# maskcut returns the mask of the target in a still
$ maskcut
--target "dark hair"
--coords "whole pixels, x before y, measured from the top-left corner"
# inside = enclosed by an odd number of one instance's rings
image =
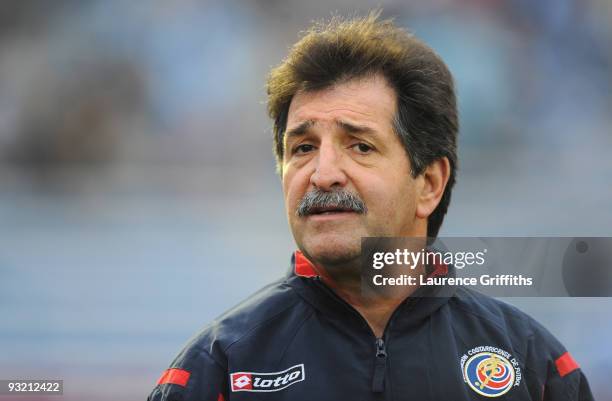
[[[455,93],[452,75],[440,57],[429,47],[411,34],[399,28],[390,20],[379,20],[380,11],[361,18],[347,20],[335,17],[328,22],[314,24],[291,49],[286,59],[278,66],[272,69],[267,82],[268,112],[274,123],[274,148],[278,167],[280,172],[283,156],[283,139],[291,100],[298,91],[312,91],[326,88],[338,83],[375,74],[382,74],[397,94],[397,108],[393,126],[403,143],[411,164],[412,176],[417,177],[435,160],[447,157],[451,168],[449,180],[439,204],[428,219],[427,237],[436,237],[449,205],[457,167],[457,154],[456,145],[458,129],[458,119]]]

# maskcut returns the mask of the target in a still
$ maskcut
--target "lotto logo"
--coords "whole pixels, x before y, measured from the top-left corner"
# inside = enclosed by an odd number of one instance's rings
[[[299,364],[282,371],[269,373],[245,372],[236,372],[230,374],[231,392],[245,391],[254,392],[270,392],[282,390],[289,386],[299,382],[305,380],[305,373],[304,364]]]
[[[239,374],[234,374],[232,378],[232,391],[238,391],[243,390],[252,389],[252,383],[251,374],[245,374],[247,373],[242,374],[238,373]]]

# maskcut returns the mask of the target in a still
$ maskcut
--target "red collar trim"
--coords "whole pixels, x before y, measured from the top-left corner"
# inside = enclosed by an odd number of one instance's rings
[[[318,276],[318,274],[312,263],[305,257],[301,251],[296,250],[294,254],[295,258],[294,267],[294,271],[297,276],[306,277],[313,277]],[[440,264],[435,266],[434,270],[429,277],[442,276],[448,275],[448,265]]]
[[[297,276],[306,277],[314,277],[318,275],[313,265],[301,252],[302,251],[297,250],[294,254],[295,258],[294,267],[294,271]]]
[[[448,275],[448,265],[444,264],[436,264],[433,271],[429,276],[430,277],[440,276],[444,276]]]

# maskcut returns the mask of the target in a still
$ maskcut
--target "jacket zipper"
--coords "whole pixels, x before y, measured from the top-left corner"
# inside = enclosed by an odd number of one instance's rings
[[[365,319],[357,310],[328,287],[321,281],[318,275],[314,279],[332,298],[339,302],[347,308],[354,314],[358,316],[370,332],[371,336],[375,338],[375,347],[376,351],[375,356],[375,366],[372,381],[372,391],[375,393],[380,393],[384,392],[385,385],[386,367],[388,355],[386,349],[386,344],[387,332],[390,325],[397,312],[406,300],[403,301],[394,311],[390,317],[383,331],[382,337],[378,338],[373,331]],[[407,300],[411,298],[408,296]]]
[[[381,338],[377,338],[376,343],[376,353],[375,366],[373,378],[372,383],[372,391],[376,393],[382,393],[384,390],[384,386],[386,366],[387,355],[384,340]]]

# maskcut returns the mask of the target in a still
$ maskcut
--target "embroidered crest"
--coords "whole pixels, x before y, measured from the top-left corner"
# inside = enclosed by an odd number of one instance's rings
[[[497,347],[485,346],[481,346],[470,350],[461,358],[461,366],[464,380],[472,390],[481,395],[492,398],[501,396],[511,390],[514,386],[519,386],[522,378],[521,371],[518,361],[507,352]]]

